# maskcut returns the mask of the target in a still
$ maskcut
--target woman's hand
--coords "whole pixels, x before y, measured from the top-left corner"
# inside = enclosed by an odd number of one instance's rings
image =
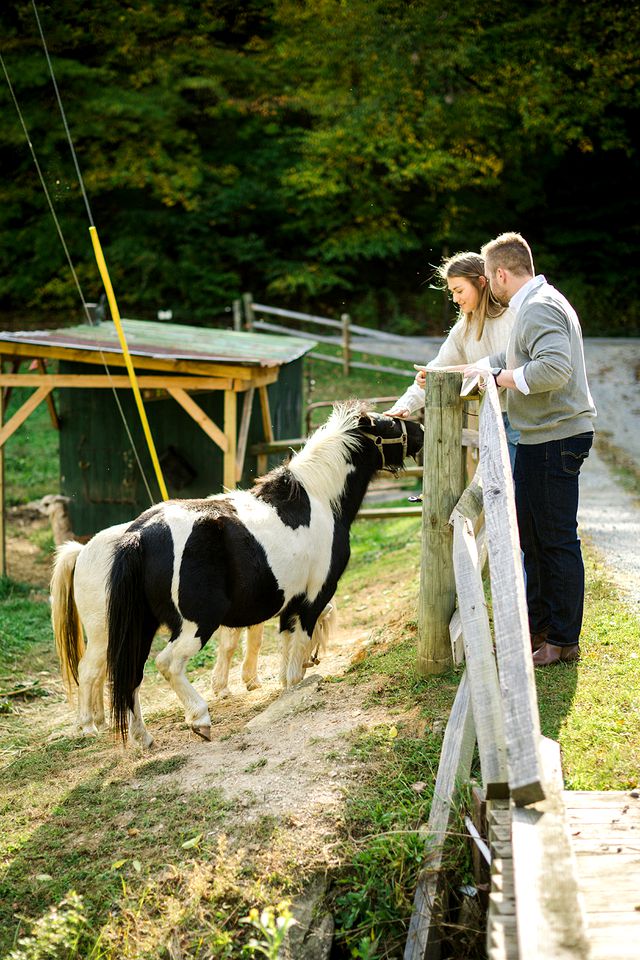
[[[485,382],[491,374],[491,371],[486,367],[470,364],[461,368],[465,379],[478,376]]]
[[[390,408],[389,410],[383,411],[383,415],[390,416],[402,419],[406,419],[410,417],[411,413],[408,409],[404,408],[398,409]]]

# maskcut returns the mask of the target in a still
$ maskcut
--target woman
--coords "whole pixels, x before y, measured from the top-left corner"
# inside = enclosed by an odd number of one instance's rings
[[[506,347],[515,317],[514,312],[501,304],[493,297],[484,270],[484,261],[480,254],[472,252],[462,252],[444,260],[435,273],[446,285],[454,302],[460,308],[460,315],[434,359],[427,364],[428,369],[448,367],[472,363],[484,357],[503,351]],[[397,417],[406,418],[424,407],[424,387],[426,374],[419,370],[414,382],[386,413]],[[516,449],[519,433],[511,428],[506,412],[506,402],[503,391],[500,397],[512,471],[514,466]]]

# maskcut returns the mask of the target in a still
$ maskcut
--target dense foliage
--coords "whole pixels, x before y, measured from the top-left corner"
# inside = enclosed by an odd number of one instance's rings
[[[573,299],[590,334],[638,334],[638,150],[631,133],[638,104],[638,4],[611,0],[503,0],[444,4],[428,0],[41,0],[38,9],[93,210],[123,313],[144,317],[166,307],[187,322],[216,322],[234,297],[249,289],[257,299],[321,311],[350,310],[355,320],[415,332],[442,330],[442,295],[429,289],[430,268],[444,253],[475,246],[504,229],[520,229],[533,245],[537,267]],[[48,314],[79,318],[79,299],[5,81],[0,88],[3,122],[0,132],[0,288],[5,320]],[[87,231],[87,219],[31,3],[13,0],[1,10],[2,55],[88,300],[101,292]]]

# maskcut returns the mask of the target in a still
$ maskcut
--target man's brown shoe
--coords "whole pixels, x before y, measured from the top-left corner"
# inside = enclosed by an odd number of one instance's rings
[[[531,633],[530,635],[532,652],[534,653],[541,648],[546,641],[547,640],[548,630],[543,631],[538,633]]]
[[[534,666],[539,667],[553,665],[558,663],[575,661],[580,658],[580,650],[578,644],[563,646],[555,645],[545,641],[540,648],[533,654],[533,662]]]

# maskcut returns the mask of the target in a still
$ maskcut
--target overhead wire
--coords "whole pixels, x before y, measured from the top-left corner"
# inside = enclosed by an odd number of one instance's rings
[[[35,0],[32,0],[32,5],[71,153],[90,224],[89,230],[96,260],[107,296],[138,411],[141,423],[162,497],[166,501],[168,494],[147,418],[121,320],[117,303],[99,238],[63,104]],[[45,182],[3,60],[3,70],[30,149],[65,251],[89,322],[91,318],[74,268]],[[130,443],[152,505],[154,500],[116,390],[112,382],[111,386]],[[111,375],[104,353],[99,350],[109,380]]]
[[[65,239],[59,220],[36,153],[9,75],[3,58],[0,53],[0,63],[23,131],[41,184],[60,240],[66,256],[83,308],[88,324],[92,322],[88,304],[86,300]],[[112,381],[112,376],[104,352],[99,350],[106,374],[111,382],[111,389],[141,476],[151,505],[155,502],[132,435],[117,391]]]

